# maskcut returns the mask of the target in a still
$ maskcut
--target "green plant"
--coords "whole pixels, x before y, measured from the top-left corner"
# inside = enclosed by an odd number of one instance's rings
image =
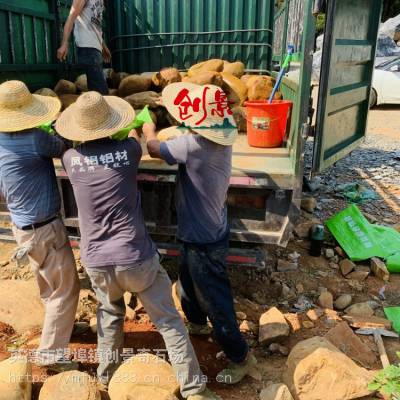
[[[396,365],[391,365],[382,370],[375,376],[373,381],[369,384],[368,389],[373,392],[377,391],[383,395],[390,395],[392,400],[400,400],[400,364]],[[400,351],[396,354],[400,359]]]
[[[325,26],[325,14],[321,13],[317,15],[316,22],[316,31],[317,35],[319,35],[324,32]]]

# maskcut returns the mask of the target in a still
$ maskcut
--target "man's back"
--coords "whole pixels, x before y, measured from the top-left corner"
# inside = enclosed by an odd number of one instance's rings
[[[199,243],[211,243],[221,240],[227,235],[228,231],[226,200],[231,170],[232,147],[219,145],[199,135],[187,135],[180,138],[163,143],[160,147],[165,159],[169,164],[179,163],[179,176],[176,193],[176,204],[178,219],[178,238],[186,242]]]
[[[52,158],[50,157],[60,157],[65,148],[64,144],[60,139],[50,136],[44,131],[37,129],[32,129],[24,132],[12,133],[0,133],[0,186],[6,200],[13,221],[18,227],[22,227],[44,221],[56,215],[60,209],[60,200]]]
[[[146,230],[142,214],[140,196],[138,191],[136,178],[138,166],[141,156],[141,146],[133,139],[118,141],[106,139],[83,143],[75,149],[68,150],[63,157],[63,163],[72,184],[79,211],[80,227],[82,236],[81,249],[82,259],[86,266],[93,267],[116,265],[126,265],[142,262],[155,255],[155,247]]]

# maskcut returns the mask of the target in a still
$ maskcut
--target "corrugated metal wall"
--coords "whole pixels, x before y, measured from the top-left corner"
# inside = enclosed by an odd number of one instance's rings
[[[272,52],[272,37],[274,0],[123,0],[114,2],[114,6],[110,9],[111,15],[110,31],[114,53],[114,67],[120,71],[133,72],[156,71],[168,66],[175,66],[179,68],[187,68],[193,63],[212,58],[221,58],[231,61],[242,60],[248,69],[266,70],[270,67]],[[224,33],[195,34],[195,33],[224,31]],[[163,35],[147,35],[150,33],[167,33]],[[184,32],[184,34],[167,35],[168,33]]]

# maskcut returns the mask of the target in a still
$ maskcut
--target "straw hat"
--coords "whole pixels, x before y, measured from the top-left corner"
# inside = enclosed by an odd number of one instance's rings
[[[0,132],[17,132],[36,127],[45,123],[53,121],[61,108],[61,104],[58,98],[51,97],[32,94],[24,83],[20,81],[8,81],[0,85]]]
[[[103,96],[96,92],[86,92],[79,97],[77,101],[65,110],[58,119],[56,125],[57,132],[62,136],[70,140],[86,142],[110,136],[127,127],[135,118],[135,112],[129,103],[120,98],[112,96]]]
[[[213,142],[223,145],[228,146],[233,144],[238,134],[236,124],[231,111],[228,106],[228,102],[227,97],[220,87],[213,85],[206,85],[202,86],[186,82],[169,84],[162,92],[162,100],[169,113],[180,123],[182,127],[189,129]]]

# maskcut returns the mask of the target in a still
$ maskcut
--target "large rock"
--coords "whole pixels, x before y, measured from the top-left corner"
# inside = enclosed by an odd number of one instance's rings
[[[362,303],[356,303],[345,309],[346,314],[354,316],[365,317],[370,317],[374,315],[374,309],[367,303],[369,302],[364,302]]]
[[[273,81],[264,76],[257,76],[259,77],[252,78],[247,81],[248,93],[248,100],[250,101],[265,100],[269,99],[273,89]]]
[[[82,92],[86,92],[88,91],[88,87],[87,78],[86,74],[81,74],[83,75],[78,76],[75,82],[76,87],[78,91]]]
[[[47,88],[42,88],[36,91],[35,90],[35,94],[41,95],[41,96],[58,97],[56,93],[51,89]]]
[[[293,400],[293,398],[287,386],[281,383],[277,383],[279,384],[273,384],[262,390],[260,394],[260,400]]]
[[[119,86],[119,96],[124,98],[133,94],[147,91],[150,89],[152,82],[151,77],[140,75],[130,75],[122,80]]]
[[[54,92],[59,96],[63,94],[76,94],[77,90],[76,86],[74,83],[67,80],[62,79],[60,80],[59,80],[54,89]]]
[[[200,85],[205,85],[210,84],[215,85],[221,87],[223,86],[223,81],[222,77],[219,72],[211,71],[204,71],[192,76],[187,76],[183,78],[182,79],[183,82],[187,82]]]
[[[59,98],[62,104],[62,110],[66,109],[67,108],[78,100],[79,96],[80,95],[72,94],[63,94],[59,96]]]
[[[371,261],[371,269],[374,275],[380,279],[384,281],[389,281],[390,277],[390,273],[387,269],[386,265],[383,261],[376,257],[372,257],[370,263]]]
[[[349,294],[344,294],[342,295],[341,295],[335,300],[334,305],[335,309],[339,310],[343,310],[351,305],[352,301],[352,296]]]
[[[161,91],[162,90],[168,85],[172,83],[181,82],[182,78],[177,68],[166,68],[158,72],[152,76],[152,80],[153,84],[157,89]]]
[[[20,335],[30,329],[42,326],[44,319],[44,308],[39,293],[38,287],[35,280],[24,281],[20,280],[0,280],[0,321],[1,321],[13,327]]]
[[[224,65],[224,61],[220,59],[212,59],[193,65],[188,71],[188,76],[191,77],[195,76],[203,72],[208,72],[210,71],[219,72],[223,71]]]
[[[98,389],[96,379],[86,373],[77,371],[70,371],[58,374],[51,377],[46,380],[40,392],[39,399],[40,400],[101,400],[101,395]]]
[[[324,309],[333,309],[333,295],[328,291],[323,291],[320,295],[318,299],[318,302],[320,306]]]
[[[232,107],[237,106],[242,106],[247,97],[248,88],[246,86],[240,79],[233,75],[228,73],[222,72],[221,74],[224,83],[222,87],[226,94],[227,94],[228,100],[232,106]]]
[[[127,400],[179,400],[176,396],[163,389],[161,389],[155,386],[139,386],[139,385],[135,387],[135,393],[128,396],[124,398]]]
[[[174,395],[178,393],[180,388],[171,365],[162,359],[151,354],[143,353],[135,356],[129,359],[119,367],[111,379],[108,390],[111,400],[126,400],[128,395],[133,395],[138,387],[148,386],[153,387],[155,386],[168,394]],[[124,379],[124,377],[134,377],[134,379]],[[156,400],[152,397],[147,397],[153,400]]]
[[[224,63],[223,72],[226,72],[231,74],[239,78],[240,78],[244,75],[245,69],[245,65],[241,62],[239,61],[231,63],[225,61]]]
[[[32,386],[32,369],[31,365],[26,358],[10,358],[0,363],[0,400],[31,400]]]
[[[147,104],[151,109],[157,108],[159,106],[160,96],[159,94],[153,91],[144,91],[146,92],[136,93],[129,96],[125,97],[125,99],[135,110],[139,109],[143,109]]]
[[[366,368],[372,368],[377,359],[371,348],[364,343],[352,330],[346,322],[341,322],[329,331],[325,336],[330,342],[350,358]]]
[[[368,385],[372,378],[372,374],[365,369],[360,367],[353,361],[339,350],[326,339],[321,337],[315,337],[299,343],[294,347],[289,356],[287,362],[287,368],[284,374],[284,380],[295,400],[349,400],[369,395]]]
[[[261,315],[259,323],[259,342],[268,344],[274,342],[278,341],[288,336],[290,331],[290,328],[283,314],[275,307],[274,307]]]

